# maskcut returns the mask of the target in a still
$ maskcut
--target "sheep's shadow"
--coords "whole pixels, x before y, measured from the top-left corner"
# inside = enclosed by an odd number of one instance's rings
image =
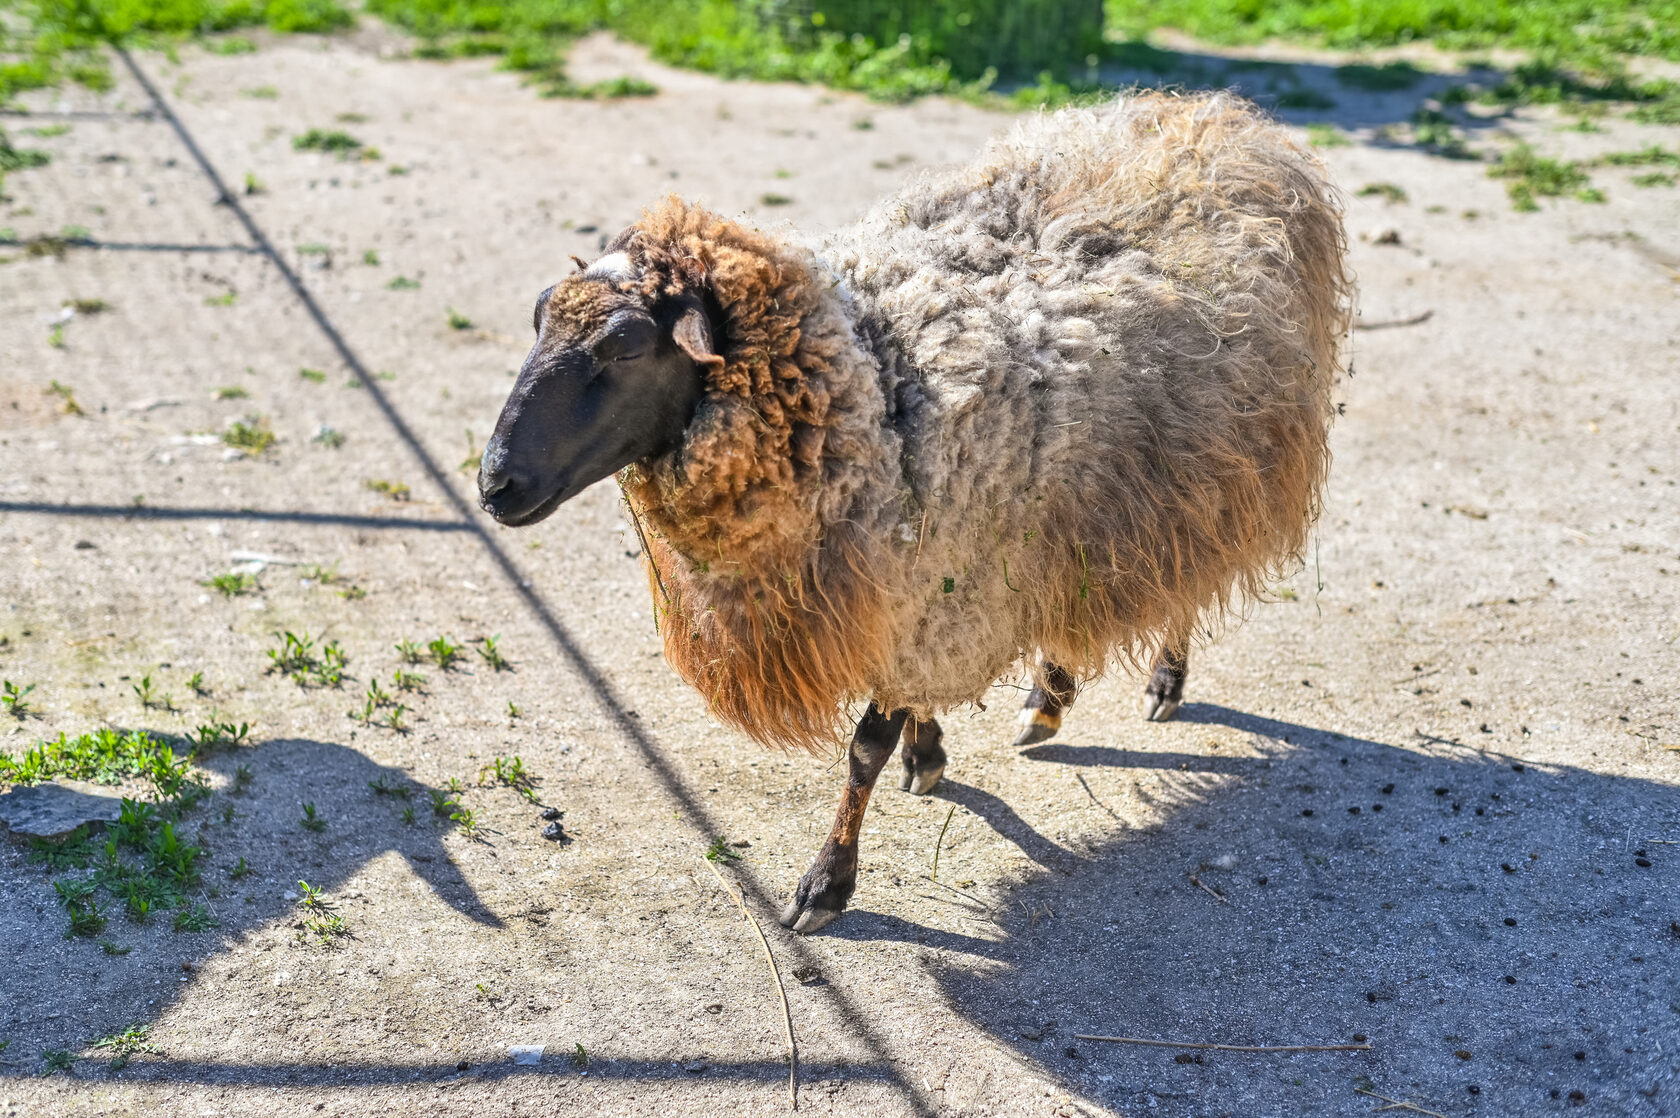
[[[7,921],[11,960],[0,1005],[0,1038],[26,1035],[41,1046],[77,1050],[92,1037],[156,1019],[196,981],[183,974],[181,961],[226,948],[262,930],[289,925],[301,917],[294,898],[300,878],[333,898],[371,860],[395,851],[441,903],[466,920],[498,929],[504,921],[486,907],[458,869],[443,840],[451,825],[435,816],[425,789],[402,770],[378,764],[348,746],[303,739],[281,739],[214,752],[196,762],[226,791],[186,811],[175,825],[182,840],[202,848],[200,888],[190,900],[210,907],[219,926],[198,934],[172,932],[170,911],[156,913],[144,924],[131,923],[118,900],[105,897],[108,924],[96,939],[65,940],[66,916],[54,907],[52,879],[87,874],[30,861],[30,847],[12,836],[0,861],[0,894],[36,908],[35,918]],[[318,833],[301,827],[300,801],[311,801],[328,825]],[[238,770],[247,772],[248,791],[232,793]],[[229,874],[241,857],[252,871],[237,878]],[[403,807],[414,807],[413,822],[403,822]],[[104,952],[97,941],[109,942],[115,954]],[[352,935],[358,915],[348,910]]]
[[[1442,1112],[1533,1113],[1591,1099],[1601,1113],[1654,1114],[1675,1103],[1680,1032],[1680,847],[1651,841],[1680,839],[1675,789],[1660,783],[1537,764],[1418,734],[1403,748],[1196,702],[1180,709],[1182,721],[1232,727],[1252,735],[1253,756],[1228,758],[1057,741],[1024,750],[1023,757],[1072,770],[1069,793],[1099,817],[1107,808],[1093,789],[1138,773],[1163,822],[1123,832],[1080,855],[1049,842],[984,794],[954,783],[946,797],[975,811],[1026,852],[1055,848],[1023,882],[992,892],[923,886],[926,923],[855,909],[827,934],[907,944],[955,1009],[1072,1091],[1128,1114],[1343,1114],[1375,1102],[1353,1092],[1359,1085]],[[1075,1039],[1077,1033],[1239,1044],[1337,1044],[1368,1036],[1371,1051],[1265,1055],[1144,1047]]]

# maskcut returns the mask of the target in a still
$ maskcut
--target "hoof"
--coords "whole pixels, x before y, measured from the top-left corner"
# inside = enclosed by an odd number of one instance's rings
[[[856,848],[826,845],[819,854],[814,865],[800,880],[794,898],[778,917],[780,925],[800,934],[807,934],[820,930],[838,917],[844,909],[855,887],[857,869]]]
[[[1155,722],[1164,722],[1170,720],[1179,708],[1181,700],[1152,692],[1146,692],[1143,703],[1143,714],[1146,721]]]
[[[931,792],[940,779],[946,764],[942,761],[936,764],[916,769],[906,768],[901,778],[900,789],[914,795],[923,796]]]
[[[807,934],[815,932],[823,928],[840,916],[842,910],[813,907],[801,908],[796,902],[790,904],[779,917],[780,924],[798,934]]]
[[[1061,719],[1059,715],[1052,715],[1029,707],[1022,710],[1020,718],[1022,728],[1013,743],[1014,747],[1019,748],[1039,743],[1051,739],[1059,732]]]

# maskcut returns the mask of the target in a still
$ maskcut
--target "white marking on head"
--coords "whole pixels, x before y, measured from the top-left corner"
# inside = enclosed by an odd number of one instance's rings
[[[601,257],[589,266],[584,273],[585,278],[606,280],[617,283],[630,282],[639,278],[626,252],[618,251]]]

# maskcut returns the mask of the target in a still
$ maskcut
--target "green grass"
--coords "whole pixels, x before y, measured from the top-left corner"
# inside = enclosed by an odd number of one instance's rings
[[[4,704],[7,712],[20,719],[27,717],[29,706],[28,695],[35,690],[36,685],[30,684],[21,687],[10,680],[2,680],[0,684],[0,703]],[[0,770],[1,776],[5,770]]]
[[[1595,53],[1645,54],[1680,60],[1680,5],[1673,0],[1552,0],[1518,3],[1507,0],[1278,0],[1269,4],[1249,0],[1105,0],[1109,32],[1139,37],[1159,27],[1178,28],[1208,42],[1235,44],[1256,43],[1271,37],[1308,40],[1339,48],[1392,45],[1427,40],[1447,49],[1464,50],[1491,47],[1558,51],[1573,56]]]
[[[230,423],[222,434],[222,440],[227,446],[242,451],[246,456],[257,457],[269,450],[277,440],[265,416],[253,414]]]
[[[268,650],[270,665],[267,671],[291,678],[302,688],[312,686],[337,688],[342,686],[348,659],[341,646],[335,641],[326,641],[317,652],[315,638],[287,630],[274,634],[281,642],[279,647]]]
[[[316,151],[339,155],[342,159],[362,152],[365,146],[360,140],[341,130],[327,130],[312,128],[292,138],[292,146],[295,151]]]
[[[202,931],[214,926],[214,915],[187,901],[198,885],[204,849],[185,840],[176,829],[183,816],[209,794],[208,785],[192,767],[199,750],[176,753],[183,740],[139,731],[102,729],[72,738],[62,734],[55,740],[39,741],[19,755],[0,754],[0,780],[24,785],[60,776],[109,784],[140,779],[151,785],[150,799],[122,798],[119,818],[97,839],[83,826],[61,840],[32,840],[30,859],[63,876],[54,880],[54,889],[68,917],[67,936],[95,937],[107,926],[109,907],[101,898],[119,901],[131,922],[145,922],[156,911],[177,910],[173,924],[177,931]]]
[[[258,589],[259,583],[256,575],[248,572],[230,572],[213,576],[200,584],[214,589],[226,597],[240,596]]]
[[[108,1064],[109,1070],[118,1071],[127,1066],[135,1056],[158,1052],[156,1046],[148,1042],[149,1024],[139,1023],[130,1026],[119,1033],[109,1035],[94,1041],[91,1048],[107,1050],[111,1056]]]
[[[1520,212],[1532,212],[1539,209],[1537,198],[1573,195],[1583,202],[1604,201],[1603,194],[1590,187],[1589,177],[1578,162],[1558,160],[1538,155],[1528,144],[1519,144],[1503,154],[1487,172],[1490,177],[1504,180],[1514,209]]]
[[[1338,67],[1335,72],[1336,81],[1344,87],[1372,92],[1394,92],[1412,88],[1428,75],[1407,61],[1397,61],[1380,65],[1360,64],[1351,64]]]

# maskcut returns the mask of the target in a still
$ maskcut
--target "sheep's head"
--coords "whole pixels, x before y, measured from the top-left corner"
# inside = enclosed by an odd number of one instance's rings
[[[710,314],[701,297],[691,291],[676,295],[648,294],[627,252],[613,251],[542,293],[535,306],[533,323],[537,336],[483,454],[479,477],[480,505],[502,523],[516,527],[537,522],[590,485],[635,462],[653,458],[677,448],[702,396],[706,368],[723,361],[715,352]]]

